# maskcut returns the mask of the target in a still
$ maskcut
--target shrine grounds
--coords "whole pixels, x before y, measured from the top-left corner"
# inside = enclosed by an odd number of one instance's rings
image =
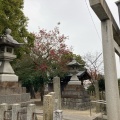
[[[97,113],[95,113],[95,109],[92,109],[92,112],[91,113],[92,113],[90,117],[90,110],[90,109],[83,111],[76,110],[62,109],[63,111],[63,120],[92,120],[93,116]],[[43,106],[40,101],[40,99],[35,99],[34,102],[35,100],[36,108],[36,112],[39,113],[43,113]],[[42,115],[37,115],[38,120],[43,120],[43,115],[41,114]]]

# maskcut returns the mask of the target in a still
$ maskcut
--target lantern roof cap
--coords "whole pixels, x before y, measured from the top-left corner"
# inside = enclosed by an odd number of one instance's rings
[[[73,60],[66,65],[69,66],[80,66],[84,64],[80,64],[80,63],[76,61],[75,57],[73,57]]]
[[[0,37],[1,41],[0,39],[0,44],[4,44],[9,45],[16,47],[21,46],[19,45],[23,45],[23,43],[19,43],[10,35],[11,33],[11,28],[10,30],[9,28],[5,30],[5,35],[3,35]]]

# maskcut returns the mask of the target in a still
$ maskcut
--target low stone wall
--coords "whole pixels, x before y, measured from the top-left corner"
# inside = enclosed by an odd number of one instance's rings
[[[0,87],[0,95],[6,95],[13,94],[17,94],[26,93],[26,88],[24,87],[14,87],[10,88],[6,87]]]
[[[31,100],[30,99],[30,94],[28,93],[21,93],[23,94],[18,94],[4,95],[0,95],[0,104],[5,103],[6,103],[10,104],[23,102]]]
[[[86,98],[86,100],[79,99],[75,98],[62,98],[62,104],[63,108],[71,109],[80,110],[86,110],[90,108],[90,102],[88,98]]]

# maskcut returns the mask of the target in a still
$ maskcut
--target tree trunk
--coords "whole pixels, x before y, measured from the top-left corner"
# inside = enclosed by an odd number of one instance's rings
[[[35,97],[35,93],[33,85],[30,85],[29,88],[30,93],[31,97],[31,99],[34,99]]]
[[[100,100],[99,91],[99,87],[98,80],[94,80],[95,86],[95,88],[96,100]],[[100,104],[98,103],[96,103],[96,112],[99,113],[100,111]]]
[[[42,86],[40,86],[40,92],[41,102],[43,103],[44,91],[44,85]]]

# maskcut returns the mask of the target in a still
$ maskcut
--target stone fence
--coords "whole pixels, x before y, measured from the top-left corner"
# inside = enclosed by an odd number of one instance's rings
[[[93,100],[94,100],[96,96],[95,91],[91,91],[87,93],[90,95],[92,101]],[[102,91],[100,92],[99,93],[100,100],[105,100],[105,91]]]
[[[19,103],[11,104],[4,103],[0,104],[0,120],[37,120],[37,115],[41,113],[36,113],[36,105],[31,103],[32,102],[28,103],[24,102],[20,104]],[[55,92],[52,92],[44,96],[44,103],[43,107],[44,105],[43,114],[43,120],[61,120],[63,119],[63,115],[62,110],[59,110],[58,107],[59,104],[57,102],[59,101],[55,99]]]
[[[10,105],[10,104],[3,103],[1,104],[0,105],[0,120],[36,120],[36,117],[34,113],[35,113],[35,104],[29,104],[26,106],[22,106],[19,104],[14,104]]]

